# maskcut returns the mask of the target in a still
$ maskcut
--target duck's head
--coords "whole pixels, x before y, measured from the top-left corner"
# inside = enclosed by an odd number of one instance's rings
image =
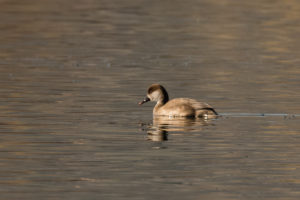
[[[154,101],[156,102],[165,104],[169,99],[168,94],[166,90],[162,85],[156,84],[152,84],[148,89],[147,95],[143,101],[139,102],[139,105],[141,105],[149,101]]]

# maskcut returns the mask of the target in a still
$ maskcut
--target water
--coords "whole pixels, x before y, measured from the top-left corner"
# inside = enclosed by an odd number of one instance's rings
[[[200,1],[155,1],[133,0],[128,1],[82,0],[7,1],[0,0],[0,95],[0,199],[249,199],[300,199],[300,127],[299,122],[300,106],[299,61],[300,4],[296,1],[255,1],[248,2],[204,0]],[[172,97],[189,97],[210,103],[222,116],[215,120],[152,119],[153,102],[138,107],[138,102],[144,98],[148,86],[153,83],[162,83]]]

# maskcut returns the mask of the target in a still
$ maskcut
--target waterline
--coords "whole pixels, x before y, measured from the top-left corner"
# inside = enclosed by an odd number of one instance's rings
[[[278,113],[220,113],[218,114],[222,117],[276,117],[293,118],[300,117],[300,114],[294,114]]]

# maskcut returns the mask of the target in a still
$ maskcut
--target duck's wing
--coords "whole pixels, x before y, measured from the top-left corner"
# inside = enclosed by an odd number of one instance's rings
[[[204,102],[200,102],[194,99],[188,99],[187,97],[186,101],[188,101],[190,105],[198,111],[210,111],[214,113],[215,115],[219,115],[218,114],[213,107],[208,104]]]
[[[176,98],[171,100],[163,107],[167,110],[173,110],[171,111],[177,110],[179,114],[177,115],[182,115],[185,111],[187,115],[189,114],[194,115],[198,117],[201,117],[205,115],[218,115],[214,108],[208,104],[204,102],[199,102],[194,99],[186,98]]]

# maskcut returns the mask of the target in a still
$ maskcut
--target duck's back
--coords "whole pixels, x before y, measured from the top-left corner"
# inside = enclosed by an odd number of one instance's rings
[[[184,117],[202,117],[205,115],[217,115],[217,114],[211,106],[206,103],[202,102],[199,102],[193,99],[187,98],[177,98],[169,101],[164,105],[154,110],[154,114],[159,115],[177,116]]]

